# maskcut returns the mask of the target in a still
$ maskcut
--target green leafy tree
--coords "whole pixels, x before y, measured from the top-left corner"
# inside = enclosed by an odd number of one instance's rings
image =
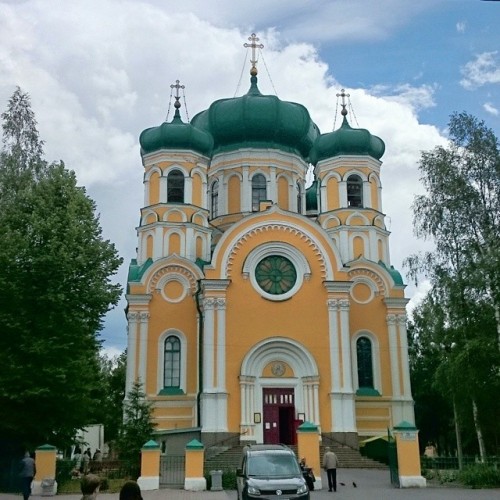
[[[3,115],[3,146],[0,156],[0,295],[0,435],[9,437],[12,442],[32,447],[48,443],[64,448],[77,430],[90,422],[99,402],[95,398],[99,375],[98,354],[100,346],[99,335],[104,315],[118,301],[121,289],[110,281],[122,262],[113,244],[103,239],[95,204],[77,183],[75,174],[66,168],[62,162],[49,164],[43,157],[43,143],[39,140],[35,117],[30,106],[29,96],[17,88],[10,100],[7,109]]]
[[[120,459],[127,460],[137,464],[140,464],[140,455],[142,446],[153,437],[155,426],[152,419],[152,404],[146,400],[146,396],[142,389],[142,385],[140,381],[136,381],[133,385],[124,403],[124,417],[117,442]]]
[[[110,447],[112,451],[123,421],[123,402],[125,395],[126,361],[126,350],[122,354],[111,359],[101,354],[99,361],[100,367],[100,382],[98,399],[101,403],[96,412],[95,417],[95,423],[102,423],[104,426],[104,437],[106,442]]]
[[[429,299],[420,312],[419,327],[414,332],[421,343],[428,339],[427,346],[440,348],[439,363],[433,375],[433,384],[443,395],[448,394],[453,405],[455,424],[472,416],[472,426],[475,430],[480,454],[484,460],[486,451],[483,427],[495,405],[487,388],[498,385],[500,334],[500,223],[500,159],[498,141],[494,135],[484,124],[468,114],[452,114],[449,125],[450,141],[447,147],[437,147],[431,151],[422,153],[420,164],[421,178],[427,193],[417,197],[413,205],[416,236],[433,239],[435,250],[424,255],[411,256],[406,262],[412,277],[417,279],[422,273],[431,281],[432,289]]]

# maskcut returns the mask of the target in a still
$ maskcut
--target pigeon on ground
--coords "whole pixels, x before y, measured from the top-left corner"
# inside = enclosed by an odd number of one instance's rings
[[[340,485],[345,486],[345,483],[341,482],[340,481]]]
[[[353,480],[353,484],[352,482],[353,486],[354,487],[355,487],[356,489],[357,485]]]

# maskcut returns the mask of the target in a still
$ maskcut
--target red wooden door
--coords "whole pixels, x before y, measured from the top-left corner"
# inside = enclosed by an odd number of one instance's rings
[[[263,391],[263,410],[264,444],[276,444],[280,443],[287,444],[295,444],[294,421],[295,414],[294,395],[294,390],[281,388],[265,388]]]

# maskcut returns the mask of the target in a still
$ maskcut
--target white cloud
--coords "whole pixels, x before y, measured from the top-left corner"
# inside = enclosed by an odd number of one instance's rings
[[[331,11],[329,2],[322,0],[320,8],[306,8],[303,1],[294,0],[286,3],[290,23],[284,28],[278,24],[283,11],[278,2],[259,1],[235,5],[228,0],[216,3],[187,1],[165,4],[159,1],[88,0],[84,2],[53,1],[49,7],[43,0],[32,0],[22,3],[0,4],[0,108],[4,108],[16,85],[29,92],[49,160],[63,159],[98,205],[104,237],[114,242],[125,261],[116,279],[125,286],[129,260],[134,257],[137,243],[135,231],[143,198],[142,175],[138,138],[142,129],[160,124],[167,114],[170,85],[178,79],[184,84],[190,118],[216,99],[233,96],[239,81],[245,56],[243,45],[251,31],[242,20],[251,12],[257,15],[256,24],[265,23],[267,14],[271,19],[258,34],[265,46],[263,59],[259,64],[259,87],[263,93],[278,93],[279,98],[304,104],[323,133],[331,131],[335,117],[336,95],[347,82],[340,82],[311,43],[290,43],[286,40],[313,37],[335,37],[337,29],[354,37],[359,26],[378,37],[376,23],[382,23],[382,31],[421,7],[410,7],[395,21],[388,20],[388,9],[402,13],[401,1],[389,0],[378,2],[357,2],[359,16],[345,16]],[[413,237],[410,205],[419,188],[417,164],[421,150],[430,149],[444,140],[437,128],[419,123],[418,111],[434,105],[434,86],[413,87],[405,85],[395,89],[348,89],[359,126],[381,137],[387,146],[382,173],[384,207],[392,233],[392,262],[400,271],[403,258],[420,247]],[[105,328],[106,348],[123,350],[126,340],[123,298],[118,307],[107,315]],[[249,88],[249,65],[244,68],[239,94]],[[331,3],[346,13],[352,3],[341,0]],[[328,35],[318,34],[328,25]],[[358,126],[350,114],[351,126]],[[305,16],[291,19],[299,12]]]
[[[457,22],[456,27],[457,32],[460,33],[465,33],[466,29],[466,22],[460,21],[462,22]]]
[[[485,104],[484,102],[483,108],[486,112],[494,116],[498,116],[499,115],[499,111],[497,107],[496,107],[490,102],[486,102]]]
[[[467,90],[473,90],[487,84],[500,84],[500,61],[497,56],[499,51],[494,51],[492,52],[485,52],[476,56],[475,60],[468,62],[461,70],[461,72],[464,77],[459,83]]]

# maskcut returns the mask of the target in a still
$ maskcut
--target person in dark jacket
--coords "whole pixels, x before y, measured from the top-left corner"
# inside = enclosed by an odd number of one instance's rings
[[[24,500],[28,500],[31,493],[31,486],[34,478],[36,474],[36,465],[34,459],[29,455],[31,454],[27,451],[21,461],[21,468],[19,473],[21,480],[22,492]]]

